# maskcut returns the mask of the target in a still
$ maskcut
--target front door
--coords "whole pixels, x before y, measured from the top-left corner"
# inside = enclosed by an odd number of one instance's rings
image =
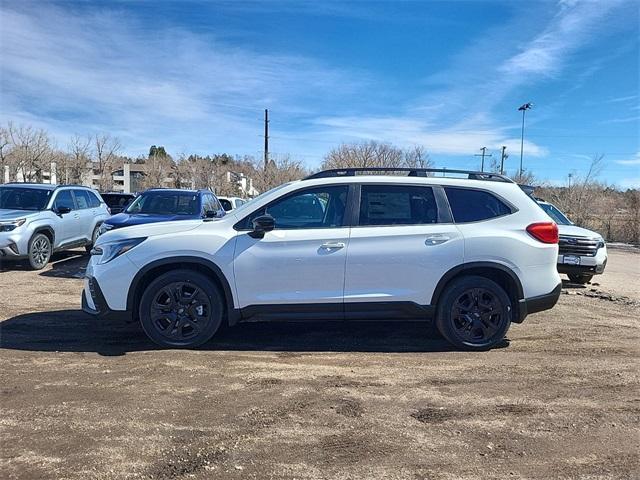
[[[345,208],[347,203],[348,185],[329,185],[320,187],[302,189],[287,195],[248,215],[237,227],[241,230],[237,238],[234,266],[237,294],[240,308],[259,308],[277,313],[279,305],[298,304],[299,309],[288,307],[289,312],[305,313],[307,304],[310,311],[324,317],[342,317],[345,260],[349,239],[349,227],[345,225]],[[254,218],[266,214],[275,218],[275,229],[267,233],[260,239],[253,238],[248,234]]]
[[[57,214],[58,219],[55,227],[56,237],[55,242],[57,247],[77,240],[79,236],[79,228],[80,224],[78,211],[75,204],[71,190],[66,189],[58,191],[53,204],[54,211],[57,211],[60,207],[65,207],[71,210],[69,213]]]

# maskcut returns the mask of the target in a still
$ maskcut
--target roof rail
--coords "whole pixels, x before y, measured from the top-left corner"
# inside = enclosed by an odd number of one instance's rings
[[[369,172],[408,172],[408,176],[413,177],[427,177],[429,173],[440,173],[444,175],[449,174],[463,174],[468,176],[468,179],[496,181],[510,183],[515,183],[511,179],[504,175],[495,173],[441,168],[422,168],[388,167],[348,167],[339,169],[330,169],[321,171],[306,177],[304,180],[346,176],[354,176],[358,173]]]

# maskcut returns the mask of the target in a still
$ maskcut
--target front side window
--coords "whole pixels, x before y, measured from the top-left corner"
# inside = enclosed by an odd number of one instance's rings
[[[186,192],[148,192],[141,195],[126,209],[126,213],[133,214],[172,215],[199,215],[199,209],[198,194]]]
[[[72,196],[72,192],[69,190],[61,190],[57,195],[54,204],[55,209],[64,208],[68,208],[71,210],[75,209],[74,201]]]
[[[505,203],[489,192],[465,188],[445,187],[446,196],[450,205],[454,220],[457,223],[474,222],[511,214],[512,210]]]
[[[398,185],[362,185],[359,218],[359,226],[407,225],[436,224],[438,220],[438,212],[432,188],[430,187]]]
[[[344,225],[344,220],[348,190],[348,185],[320,187],[302,190],[286,196],[253,213],[242,222],[242,229],[250,229],[252,220],[259,216],[267,214],[272,216],[275,220],[275,229],[282,229],[336,228]]]
[[[10,209],[36,211],[43,210],[46,206],[50,198],[51,190],[47,189],[15,187],[0,187],[0,209]]]
[[[205,194],[203,197],[203,209],[205,214],[209,211],[217,212],[219,210],[219,206],[218,203],[213,195],[209,194]]]

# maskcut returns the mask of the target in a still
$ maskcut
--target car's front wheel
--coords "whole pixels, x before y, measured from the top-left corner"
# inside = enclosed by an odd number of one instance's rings
[[[223,297],[215,284],[203,274],[190,270],[179,270],[163,274],[149,284],[142,296],[139,308],[140,321],[145,332],[154,342],[163,347],[189,348],[198,346],[206,342],[216,333],[222,322],[224,308]]]
[[[442,335],[456,347],[475,350],[484,350],[495,346],[502,342],[511,322],[513,309],[510,298],[501,286],[489,279],[478,276],[466,276],[454,280],[444,291],[439,303],[436,324]]]
[[[34,270],[39,270],[44,268],[49,262],[52,252],[52,245],[50,239],[44,234],[38,233],[31,238],[28,247],[28,260],[30,267]]]
[[[586,284],[590,282],[593,277],[593,275],[587,274],[568,274],[568,276],[569,280],[573,283],[582,284]]]

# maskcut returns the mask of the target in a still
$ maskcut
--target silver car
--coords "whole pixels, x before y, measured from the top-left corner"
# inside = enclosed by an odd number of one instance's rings
[[[9,259],[27,259],[32,269],[36,270],[44,268],[48,263],[53,252],[84,246],[89,251],[97,237],[101,223],[111,216],[107,206],[98,193],[90,188],[81,186],[21,183],[0,184],[0,262]]]

